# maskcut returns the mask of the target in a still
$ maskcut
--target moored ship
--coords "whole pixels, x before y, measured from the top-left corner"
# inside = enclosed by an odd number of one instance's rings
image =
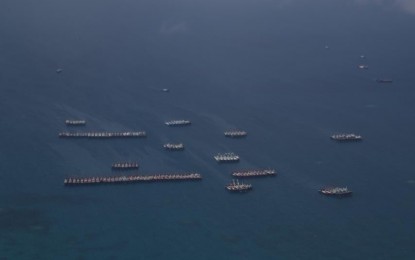
[[[166,120],[165,125],[170,126],[184,126],[191,125],[191,121],[189,120],[170,120],[172,121],[167,121]]]
[[[336,141],[362,141],[363,139],[364,138],[360,135],[358,135],[351,133],[349,134],[336,134],[331,136],[331,140],[332,139]]]
[[[239,156],[233,153],[220,153],[216,155],[215,154],[214,159],[218,162],[238,162],[240,158]]]
[[[252,190],[252,185],[250,184],[239,183],[239,181],[237,180],[231,180],[233,181],[224,187],[229,191],[234,192],[244,192]]]
[[[327,187],[320,189],[319,192],[324,195],[331,196],[343,197],[352,195],[352,191],[350,190],[346,187]]]
[[[112,169],[117,170],[124,170],[137,169],[139,168],[139,164],[135,162],[118,162],[120,163],[116,163],[112,164]]]
[[[240,138],[245,137],[247,136],[247,132],[246,131],[238,130],[230,130],[232,131],[228,131],[224,132],[224,134],[226,137],[235,138]]]
[[[244,170],[234,171],[232,174],[232,176],[240,178],[251,177],[255,177],[272,176],[276,176],[276,171],[273,169],[262,169],[258,170]]]
[[[167,150],[173,151],[184,150],[184,144],[182,143],[176,143],[178,144],[172,143],[166,143],[168,144],[164,144],[163,147]]]
[[[82,126],[86,125],[86,120],[65,120],[65,124],[68,126]]]

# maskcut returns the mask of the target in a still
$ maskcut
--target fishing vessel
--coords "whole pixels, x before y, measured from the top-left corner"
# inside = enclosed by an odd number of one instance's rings
[[[332,139],[336,141],[362,141],[363,139],[364,138],[360,135],[358,135],[351,133],[349,134],[336,134],[331,136],[331,140]]]
[[[86,125],[86,120],[65,120],[65,124],[68,126],[82,126]]]
[[[319,190],[317,191],[320,193],[324,195],[331,196],[343,197],[352,195],[352,191],[350,190],[346,187],[326,187]]]
[[[391,83],[394,81],[391,79],[376,79],[376,82],[381,83]]]
[[[135,162],[120,162],[112,164],[112,169],[117,170],[122,170],[137,169],[139,168],[139,164]]]
[[[182,143],[176,143],[178,144],[172,143],[166,143],[168,144],[164,144],[163,146],[166,150],[175,151],[180,150],[184,150],[184,144]]]
[[[191,124],[191,121],[189,120],[170,120],[172,121],[167,121],[166,120],[165,125],[170,126],[186,126]]]
[[[246,131],[238,130],[232,130],[230,131],[225,131],[224,134],[226,137],[235,138],[240,138],[245,137],[247,136],[247,132]]]
[[[136,131],[134,132],[61,132],[57,135],[61,138],[84,138],[99,139],[120,138],[142,138],[146,137],[146,132],[144,131]]]
[[[239,180],[231,180],[233,181],[224,187],[229,191],[234,192],[244,192],[252,190],[252,185],[250,184],[239,183]]]
[[[240,158],[239,156],[233,153],[220,153],[216,155],[215,154],[214,159],[218,162],[238,162]]]
[[[234,171],[232,174],[232,176],[240,178],[251,177],[257,177],[272,176],[276,176],[276,171],[273,169],[258,169],[254,170],[244,170]]]

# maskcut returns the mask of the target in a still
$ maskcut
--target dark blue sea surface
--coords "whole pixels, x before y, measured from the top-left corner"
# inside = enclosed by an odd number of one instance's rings
[[[231,0],[213,1],[121,0],[0,0],[0,259],[414,259],[415,251],[415,50],[415,15],[408,1],[368,1],[317,0],[313,1]],[[139,161],[141,174],[196,171],[205,177],[201,182],[64,187],[63,179],[69,176],[112,176],[110,165],[116,161]],[[86,119],[88,131],[121,131],[144,130],[149,134],[146,139],[112,140],[58,139],[58,132],[67,130],[64,119]],[[278,177],[249,180],[255,188],[247,194],[229,194],[224,188],[233,169],[275,167]],[[320,196],[316,190],[327,185],[347,186],[355,192],[351,198],[339,199]],[[364,142],[335,144],[329,136],[341,132],[363,134]],[[241,156],[240,164],[218,165],[212,157],[218,152],[235,152]],[[226,139],[222,133],[230,128],[248,130],[247,139]],[[161,148],[165,142],[183,142],[187,148],[182,152],[166,152]],[[163,122],[172,119],[189,119],[193,123],[190,127],[168,128]],[[394,79],[392,84],[376,84],[377,77]],[[369,70],[358,70],[358,64],[369,64]]]

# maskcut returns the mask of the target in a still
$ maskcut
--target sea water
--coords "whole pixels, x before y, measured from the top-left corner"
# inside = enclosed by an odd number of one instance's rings
[[[413,259],[415,237],[414,112],[415,16],[397,2],[380,3],[376,1],[254,1],[248,0],[202,1],[56,0],[22,1],[1,0],[0,9],[0,258],[5,259]],[[141,174],[197,171],[205,178],[200,182],[64,187],[63,179],[70,176],[112,176],[111,164],[118,161],[138,161]],[[64,123],[65,119],[86,119],[88,124],[80,131],[147,131],[147,139],[116,139],[112,140],[58,139],[58,132],[68,130]],[[246,180],[255,188],[247,194],[231,194],[223,187],[230,182],[233,169],[276,168],[279,176]],[[327,185],[346,186],[354,192],[352,198],[336,199],[321,196],[316,190]],[[364,139],[361,143],[336,143],[329,138],[332,133],[360,133]],[[216,153],[235,152],[242,158],[238,164],[217,164],[213,158]],[[230,129],[242,129],[248,132],[247,139],[225,139],[223,132]],[[163,122],[175,119],[192,120],[192,126],[175,128],[166,127]],[[166,152],[162,146],[168,142],[183,142],[186,148],[181,152]],[[376,84],[376,78],[392,78],[392,84]],[[369,70],[358,70],[358,64],[369,64]]]

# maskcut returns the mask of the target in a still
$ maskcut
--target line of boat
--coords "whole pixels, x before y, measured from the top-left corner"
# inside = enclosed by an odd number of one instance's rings
[[[191,125],[191,121],[189,120],[170,120],[172,121],[167,121],[166,120],[165,125],[170,126],[184,126]]]
[[[273,169],[258,169],[254,170],[244,170],[234,171],[232,174],[233,177],[243,178],[248,177],[257,177],[272,176],[276,176],[276,171]]]
[[[144,131],[136,131],[134,132],[62,132],[57,135],[61,138],[100,138],[104,139],[105,138],[131,138],[146,137],[146,132]]]
[[[352,191],[350,190],[346,187],[326,187],[319,190],[318,190],[321,194],[329,196],[341,197],[350,196],[352,195]]]
[[[331,140],[332,139],[336,141],[362,141],[363,139],[364,138],[360,135],[358,135],[351,133],[349,134],[336,134],[331,136]]]
[[[216,155],[215,154],[214,159],[218,162],[238,162],[240,159],[241,158],[237,155],[233,153],[220,153]]]
[[[184,144],[182,143],[166,143],[168,144],[164,144],[163,146],[166,150],[175,151],[184,150]]]
[[[230,130],[232,131],[228,131],[224,132],[224,134],[226,137],[235,138],[240,138],[245,137],[247,136],[247,132],[246,131],[238,130]]]
[[[234,192],[244,192],[252,190],[252,185],[250,184],[239,183],[239,180],[231,180],[233,181],[224,187],[229,191]]]
[[[139,168],[139,164],[135,162],[120,162],[112,164],[112,169],[117,170],[122,170],[137,169]]]
[[[82,126],[86,125],[86,120],[65,120],[65,124],[68,126]]]
[[[176,181],[196,181],[202,179],[202,175],[198,173],[179,173],[175,174],[166,174],[144,175],[117,176],[109,177],[73,177],[64,179],[64,185],[77,185],[100,184],[114,184],[146,182],[153,182]]]

